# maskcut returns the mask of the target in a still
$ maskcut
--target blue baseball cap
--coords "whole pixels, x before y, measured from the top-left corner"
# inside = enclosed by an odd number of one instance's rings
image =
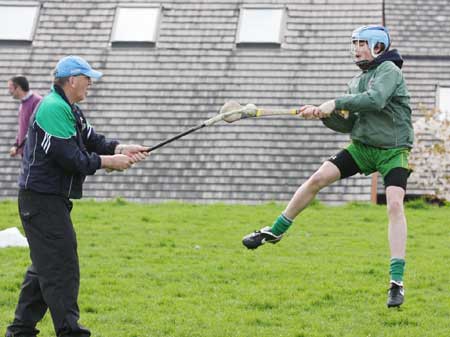
[[[60,59],[56,66],[54,74],[55,78],[59,78],[72,76],[83,75],[87,76],[91,78],[98,79],[102,77],[102,72],[97,71],[93,69],[87,61],[80,57],[71,55]]]

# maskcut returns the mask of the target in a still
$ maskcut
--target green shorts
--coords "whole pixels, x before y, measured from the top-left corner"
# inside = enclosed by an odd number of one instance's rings
[[[374,147],[355,141],[353,141],[346,149],[351,155],[363,174],[368,175],[377,171],[384,177],[394,168],[404,168],[411,172],[408,162],[410,152],[409,148],[402,147],[402,148],[383,149]]]

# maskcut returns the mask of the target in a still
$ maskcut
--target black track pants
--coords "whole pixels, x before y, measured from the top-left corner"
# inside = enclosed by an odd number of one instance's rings
[[[29,245],[32,264],[28,269],[23,282],[15,315],[14,322],[8,327],[6,336],[33,337],[39,333],[35,326],[43,317],[48,307],[51,315],[57,337],[67,336],[72,337],[90,337],[90,331],[78,324],[79,312],[77,301],[79,286],[79,268],[76,235],[69,215],[73,205],[70,200],[61,196],[40,194],[35,192],[21,190],[19,194],[19,211],[23,226]]]

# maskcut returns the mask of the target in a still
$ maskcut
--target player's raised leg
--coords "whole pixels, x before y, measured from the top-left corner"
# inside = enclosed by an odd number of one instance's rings
[[[290,226],[297,215],[310,204],[320,190],[338,180],[341,176],[340,171],[336,165],[329,161],[325,161],[322,165],[305,183],[300,186],[288,204],[286,208],[270,227],[265,227],[247,235],[243,239],[243,244],[249,249],[255,249],[267,242],[274,244],[281,240],[283,233],[287,231]]]

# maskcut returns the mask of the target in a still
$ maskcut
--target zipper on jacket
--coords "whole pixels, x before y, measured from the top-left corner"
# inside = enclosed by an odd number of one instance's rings
[[[73,176],[72,174],[69,187],[67,196],[69,199],[70,195],[72,186],[73,179]]]
[[[31,168],[33,165],[35,161],[36,157],[37,139],[37,131],[35,134],[35,145],[33,151],[33,158],[31,163],[28,163],[28,171],[27,176],[25,180],[25,190],[28,186],[28,181],[31,174]],[[34,125],[33,126],[34,128]]]
[[[395,117],[394,115],[392,119],[393,121],[393,125],[395,136],[395,147],[398,147],[398,132],[395,121]]]

